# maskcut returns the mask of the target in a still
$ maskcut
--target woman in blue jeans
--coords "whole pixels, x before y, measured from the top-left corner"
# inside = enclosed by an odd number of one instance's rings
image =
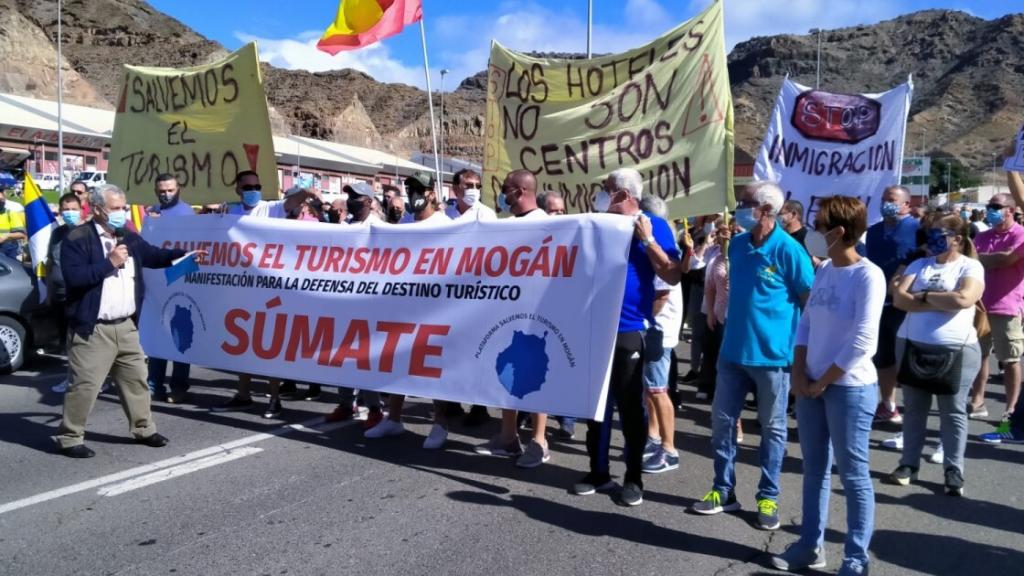
[[[893,305],[907,313],[897,334],[896,357],[902,359],[908,340],[917,345],[958,352],[962,357],[959,387],[954,395],[936,395],[940,417],[945,490],[948,495],[962,496],[964,488],[964,457],[968,432],[967,399],[974,380],[981,366],[981,352],[974,323],[976,313],[975,306],[985,289],[985,271],[969,238],[969,224],[957,214],[938,214],[925,225],[929,257],[917,259],[907,267],[893,290]],[[888,476],[891,483],[906,486],[917,478],[933,394],[928,390],[912,387],[904,383],[902,387],[904,400],[903,451],[898,467]]]
[[[823,200],[815,218],[814,230],[806,234],[806,246],[811,255],[824,260],[816,271],[814,283],[798,327],[792,370],[792,390],[797,397],[796,412],[803,463],[803,485],[802,522],[799,540],[771,561],[775,568],[792,571],[825,567],[824,536],[827,525],[832,460],[834,455],[847,499],[847,536],[839,576],[866,574],[869,559],[867,551],[873,529],[874,495],[869,468],[869,436],[878,396],[877,373],[871,360],[877,349],[878,328],[886,291],[884,275],[878,267],[856,253],[855,246],[868,225],[864,203],[852,197],[836,196]]]

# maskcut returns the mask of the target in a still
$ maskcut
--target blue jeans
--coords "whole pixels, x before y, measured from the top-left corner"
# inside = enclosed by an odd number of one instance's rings
[[[761,477],[756,498],[777,501],[780,492],[779,481],[787,440],[787,425],[786,410],[790,385],[790,367],[763,367],[739,365],[720,358],[717,368],[716,390],[712,406],[712,445],[714,452],[714,487],[724,499],[735,491],[736,423],[741,413],[747,394],[756,388],[758,407],[758,418],[762,428],[760,451]]]
[[[643,371],[644,388],[647,393],[665,393],[668,388],[668,377],[670,369],[672,349],[664,347],[664,334],[659,328],[655,327],[648,330],[645,337],[645,359]]]
[[[165,383],[167,363],[167,359],[149,358],[148,365],[148,384],[151,394],[162,396],[167,394]],[[183,393],[188,390],[189,384],[190,364],[176,361],[173,364],[170,387],[172,393]]]
[[[803,508],[799,545],[810,550],[824,545],[824,537],[828,522],[831,470],[834,455],[846,497],[847,511],[847,533],[844,550],[844,560],[854,559],[866,566],[870,562],[867,551],[873,531],[874,519],[874,494],[869,465],[869,438],[878,398],[878,385],[874,384],[867,386],[850,386],[830,385],[818,399],[797,398],[796,411],[803,462]]]

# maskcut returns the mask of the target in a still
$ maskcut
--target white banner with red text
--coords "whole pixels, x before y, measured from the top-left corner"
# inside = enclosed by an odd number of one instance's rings
[[[139,331],[148,356],[241,373],[591,419],[602,414],[623,292],[632,220],[621,216],[599,214],[542,219],[456,222],[437,225],[338,225],[217,215],[147,220],[143,237],[155,246],[206,251],[199,268],[176,281],[159,269],[145,271],[146,291]]]

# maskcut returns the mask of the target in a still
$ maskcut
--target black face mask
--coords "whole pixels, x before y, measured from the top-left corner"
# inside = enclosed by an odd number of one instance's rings
[[[353,199],[348,199],[346,202],[347,209],[349,213],[356,217],[361,213],[364,208],[365,204],[361,197]]]
[[[409,191],[409,208],[412,213],[421,213],[428,205],[428,199],[426,194],[416,191]]]
[[[176,193],[173,194],[165,193],[158,194],[158,198],[161,208],[165,209],[170,208],[176,205],[180,198],[180,194]]]

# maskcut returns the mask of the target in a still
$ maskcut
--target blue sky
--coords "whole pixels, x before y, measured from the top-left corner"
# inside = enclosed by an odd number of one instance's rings
[[[339,0],[149,0],[154,7],[180,20],[199,33],[233,50],[252,38],[259,42],[261,58],[279,67],[317,71],[346,68],[359,69],[382,81],[425,86],[418,26],[407,28],[403,33],[368,48],[332,57],[315,49],[315,43],[336,13]],[[450,70],[444,89],[453,90],[462,79],[485,68],[492,37],[513,49],[584,52],[586,43],[586,0],[423,0],[433,87],[439,89],[441,67]],[[1024,0],[725,0],[727,47],[752,37],[786,33],[805,34],[813,27],[829,29],[878,22],[904,13],[933,8],[957,9],[989,19],[1013,12],[1024,12]],[[594,52],[616,52],[640,45],[704,9],[711,0],[594,0]]]

